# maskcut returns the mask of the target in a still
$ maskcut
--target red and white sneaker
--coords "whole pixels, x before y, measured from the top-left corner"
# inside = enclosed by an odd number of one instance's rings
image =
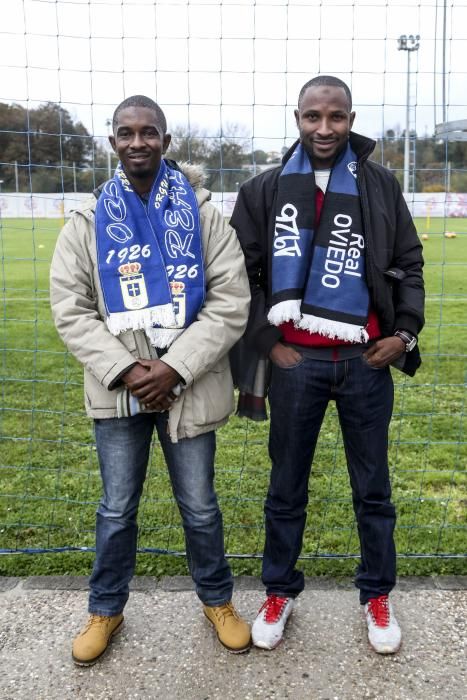
[[[252,640],[254,645],[261,648],[271,650],[275,648],[282,640],[285,626],[294,606],[294,598],[282,597],[273,594],[268,596],[266,600],[261,607],[255,620],[252,627]]]
[[[368,635],[369,643],[376,652],[380,654],[391,654],[397,652],[401,645],[401,629],[394,615],[393,609],[387,595],[383,595],[378,597],[370,599],[365,606],[365,613],[368,630]]]

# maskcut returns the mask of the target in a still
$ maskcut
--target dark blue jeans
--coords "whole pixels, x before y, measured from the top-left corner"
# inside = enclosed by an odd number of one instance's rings
[[[95,420],[95,434],[103,487],[103,496],[97,511],[96,522],[96,558],[90,581],[89,611],[101,615],[116,615],[123,610],[129,594],[129,583],[134,573],[137,544],[137,512],[145,478],[153,431],[155,426],[163,450],[170,476],[174,495],[181,513],[185,535],[188,565],[200,600],[208,606],[220,605],[232,599],[233,579],[224,554],[223,525],[214,487],[215,432],[211,432],[192,438],[183,439],[172,444],[167,434],[167,415],[160,413],[138,414],[130,418]]]
[[[308,499],[308,483],[314,452],[325,411],[330,400],[335,400],[343,437],[361,550],[361,562],[358,568],[355,582],[360,591],[360,602],[365,603],[371,597],[387,594],[395,585],[396,570],[394,538],[395,510],[390,500],[391,494],[387,457],[389,424],[393,405],[393,383],[389,368],[371,369],[362,356],[337,362],[314,360],[304,356],[298,365],[285,369],[273,367],[269,397],[271,417],[269,447],[272,465],[269,489],[265,503],[266,535],[262,578],[268,592],[295,598],[304,588],[304,576],[295,566],[301,551]]]

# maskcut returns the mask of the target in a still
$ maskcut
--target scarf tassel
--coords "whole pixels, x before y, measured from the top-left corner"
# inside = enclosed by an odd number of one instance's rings
[[[301,304],[301,300],[287,300],[276,304],[271,308],[268,314],[268,320],[271,325],[278,326],[288,321],[293,321],[294,323],[298,323],[301,317],[301,313],[300,308]]]
[[[154,327],[146,329],[146,333],[152,345],[157,348],[167,348],[182,334],[185,329],[183,328],[172,329],[168,328],[161,328]]]
[[[112,313],[108,316],[106,321],[110,332],[116,336],[128,330],[145,330],[155,324],[165,327],[176,326],[176,320],[172,304],[170,303],[154,307],[131,311]]]
[[[325,337],[333,339],[337,338],[346,341],[358,343],[363,343],[368,341],[369,337],[367,332],[364,327],[319,317],[308,314],[304,314],[299,321],[294,324],[296,328],[307,330],[311,333],[317,333]]]

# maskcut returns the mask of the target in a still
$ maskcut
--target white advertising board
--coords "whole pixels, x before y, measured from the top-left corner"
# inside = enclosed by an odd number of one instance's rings
[[[36,193],[32,195],[23,193],[8,193],[2,192],[0,196],[0,215],[5,218],[68,218],[72,210],[80,206],[90,195],[86,193]],[[404,195],[412,215],[416,217],[447,217],[467,217],[467,193],[412,193]],[[211,201],[226,218],[231,216],[237,196],[237,192],[212,192]]]

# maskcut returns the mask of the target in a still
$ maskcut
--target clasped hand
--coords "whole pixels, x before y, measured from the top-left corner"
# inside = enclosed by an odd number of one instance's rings
[[[122,378],[123,382],[133,396],[137,397],[139,401],[149,409],[161,412],[169,410],[176,397],[173,389],[180,382],[181,378],[178,372],[164,362],[158,359],[154,360],[138,359],[138,364],[134,365]]]

